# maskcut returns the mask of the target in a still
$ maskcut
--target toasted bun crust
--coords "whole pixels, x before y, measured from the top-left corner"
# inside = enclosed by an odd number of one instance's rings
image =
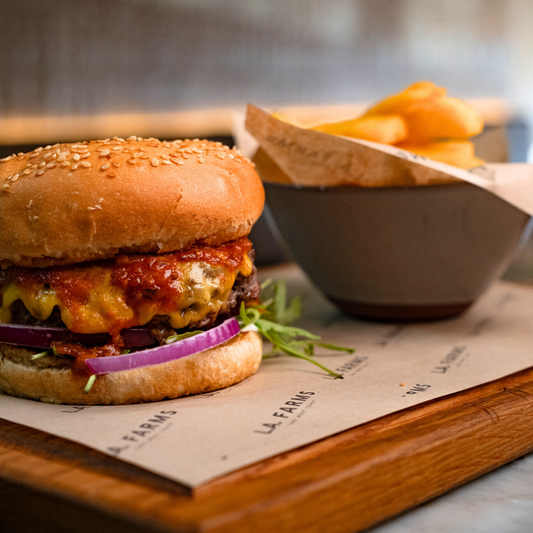
[[[88,378],[73,376],[69,368],[42,368],[35,362],[29,361],[29,356],[35,352],[18,347],[0,344],[0,391],[11,395],[39,400],[44,402],[83,405],[96,405],[125,404],[156,401],[211,391],[227,387],[236,383],[255,373],[261,361],[262,353],[262,344],[259,334],[252,332],[246,332],[215,348],[178,360],[150,367],[99,376],[88,394],[83,393]]]
[[[237,151],[217,143],[194,140],[163,142],[154,139],[142,140],[133,137],[126,140],[118,139],[86,143],[60,144],[0,160],[0,267],[12,266],[39,267],[69,264],[112,257],[119,253],[137,252],[146,253],[168,252],[188,247],[197,242],[215,245],[246,235],[262,212],[264,193],[260,180],[249,161]]]

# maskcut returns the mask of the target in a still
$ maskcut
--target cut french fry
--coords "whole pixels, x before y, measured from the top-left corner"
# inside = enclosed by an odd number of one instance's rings
[[[253,158],[253,162],[255,163],[255,167],[262,180],[267,182],[286,183],[293,183],[289,177],[268,155],[262,148],[259,148]]]
[[[406,110],[414,104],[425,101],[443,98],[446,94],[446,89],[437,87],[431,82],[424,81],[413,84],[403,91],[399,93],[384,99],[366,111],[363,116],[378,115],[383,115],[398,114],[403,115]]]
[[[410,152],[438,161],[462,168],[467,169],[483,164],[484,161],[475,157],[473,143],[465,140],[458,140],[454,141],[435,141],[424,143],[416,144],[408,142],[397,144],[398,147]]]
[[[407,135],[407,127],[402,117],[395,115],[379,115],[346,120],[338,122],[323,124],[309,128],[317,131],[335,135],[339,135],[351,137],[387,144],[395,144],[405,139]]]
[[[414,104],[404,116],[408,126],[408,134],[409,140],[413,139],[466,138],[480,133],[483,128],[483,120],[479,112],[463,101],[457,98],[446,97]]]
[[[273,112],[272,115],[275,118],[282,121],[295,126],[303,128],[304,126],[298,121],[294,119],[286,117],[286,116],[281,113],[277,112]]]

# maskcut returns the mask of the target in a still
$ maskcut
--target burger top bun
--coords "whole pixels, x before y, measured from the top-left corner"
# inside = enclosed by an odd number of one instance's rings
[[[117,254],[134,252],[149,253],[168,252],[188,247],[197,242],[215,245],[247,235],[262,211],[264,200],[262,184],[251,163],[238,151],[214,142],[194,140],[168,142],[132,137],[125,140],[118,138],[80,143],[53,145],[25,154],[14,155],[0,160],[0,266],[45,267],[113,257]]]

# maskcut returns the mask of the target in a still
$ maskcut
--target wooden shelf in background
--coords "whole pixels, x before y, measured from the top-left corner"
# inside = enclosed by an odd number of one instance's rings
[[[105,138],[116,136],[128,137],[133,134],[144,137],[155,136],[167,139],[222,136],[230,136],[233,129],[234,109],[228,108],[209,109],[182,111],[170,111],[162,113],[130,113],[77,116],[70,115],[44,116],[26,116],[0,117],[0,145],[8,146],[42,144]],[[362,103],[313,106],[275,106],[276,110],[301,122],[305,125],[357,116],[363,112],[367,105]],[[509,103],[501,99],[470,99],[469,102],[480,111],[487,127],[503,126],[511,120],[513,113]],[[239,111],[244,112],[245,102]]]

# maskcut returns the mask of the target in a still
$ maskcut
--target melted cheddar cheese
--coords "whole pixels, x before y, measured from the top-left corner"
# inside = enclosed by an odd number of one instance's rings
[[[248,276],[252,273],[253,265],[248,255],[251,245],[246,238],[220,247],[197,246],[185,251],[168,254],[119,256],[115,260],[68,267],[53,267],[45,269],[12,268],[7,270],[1,287],[2,303],[0,310],[0,322],[10,323],[13,317],[10,308],[15,301],[21,300],[30,314],[40,321],[46,321],[56,306],[60,311],[62,320],[70,331],[78,333],[90,333],[107,332],[118,334],[122,329],[147,324],[155,315],[168,315],[170,327],[180,329],[194,324],[207,317],[215,316],[224,307],[238,274]]]

